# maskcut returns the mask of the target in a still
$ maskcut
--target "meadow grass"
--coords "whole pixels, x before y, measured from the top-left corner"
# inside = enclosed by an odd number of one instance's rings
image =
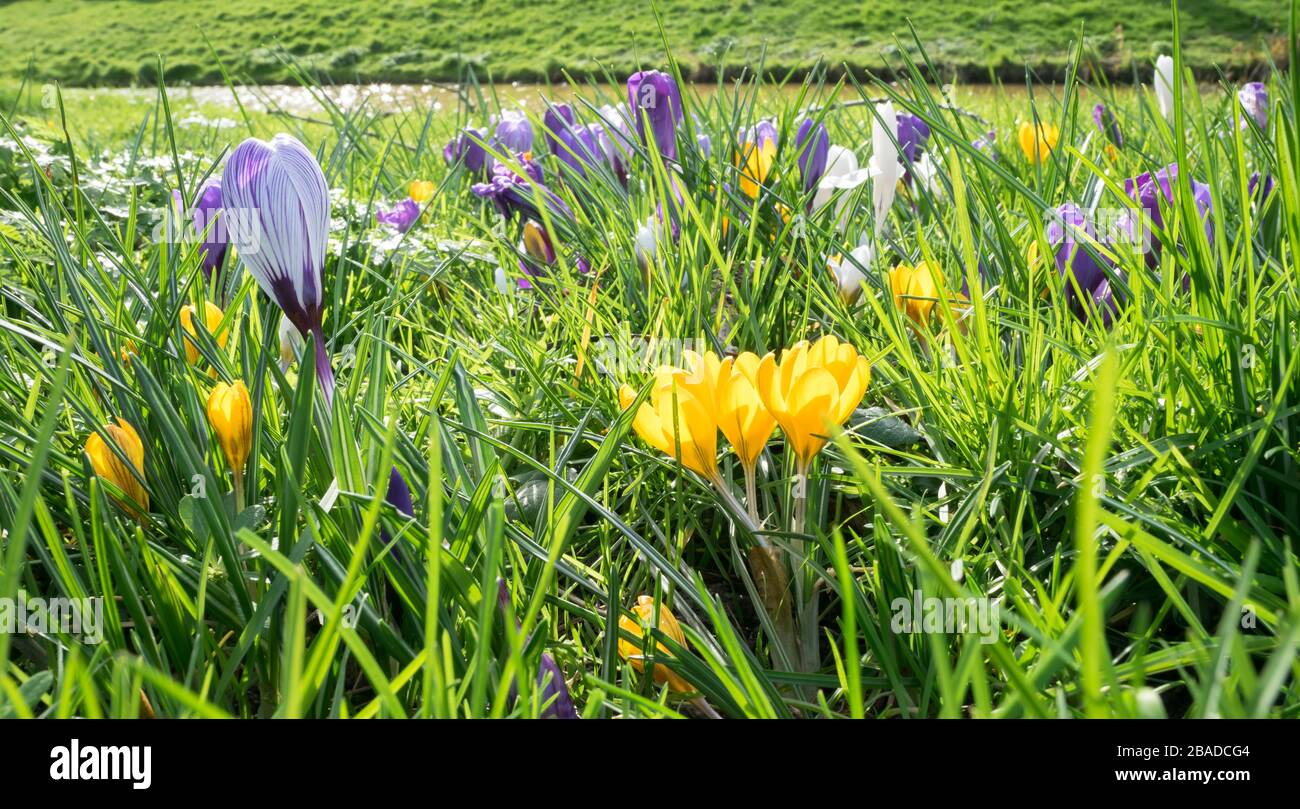
[[[780,3],[661,0],[656,4],[585,0],[521,3],[498,0],[386,0],[343,4],[314,0],[285,5],[274,0],[162,0],[19,0],[0,4],[0,29],[8,34],[8,46],[0,51],[0,78],[75,85],[153,85],[161,53],[168,82],[223,83],[222,66],[240,82],[294,82],[298,69],[334,82],[421,82],[458,79],[469,68],[500,81],[562,80],[565,71],[582,76],[626,75],[640,64],[661,62],[665,53],[655,14],[657,8],[681,69],[699,79],[759,66],[778,76],[824,66],[879,70],[903,66],[903,55],[918,56],[908,25],[920,33],[929,58],[947,74],[959,71],[964,79],[1020,79],[1027,64],[1044,76],[1063,77],[1071,41],[1081,34],[1096,65],[1123,77],[1171,46],[1168,5],[1120,0],[991,1],[972,4],[956,13],[951,3],[934,0],[889,0],[834,4],[795,0]],[[1182,11],[1185,62],[1212,81],[1217,71],[1266,70],[1270,58],[1285,54],[1285,5],[1272,0],[1230,0],[1212,3],[1187,3]]]
[[[1295,73],[1270,74],[1271,123],[1243,128],[1233,85],[1196,92],[1180,81],[1173,121],[1162,118],[1150,93],[1088,88],[1118,113],[1126,144],[1110,155],[1074,74],[969,112],[940,94],[930,64],[910,61],[901,82],[840,85],[819,76],[772,94],[755,79],[722,92],[688,93],[685,144],[707,131],[712,156],[687,149],[676,170],[638,146],[626,191],[609,170],[561,181],[558,160],[538,147],[549,183],[576,214],[571,224],[555,223],[560,260],[527,291],[495,280],[519,275],[519,229],[470,192],[470,172],[444,163],[441,148],[460,125],[496,110],[491,87],[468,86],[467,103],[444,111],[322,104],[313,118],[232,108],[233,127],[178,126],[167,86],[110,140],[16,95],[0,123],[0,524],[0,594],[103,598],[103,643],[56,631],[0,636],[0,716],[530,717],[546,712],[536,678],[544,652],[553,656],[583,717],[1299,716],[1300,587],[1294,543],[1299,533],[1300,197]],[[735,509],[742,475],[730,452],[719,452],[727,495],[639,439],[617,396],[620,383],[643,389],[658,356],[678,345],[768,353],[825,334],[853,344],[873,365],[867,396],[801,483],[782,439],[765,448],[752,504],[763,525],[754,532]],[[291,132],[315,150],[335,197],[325,277],[325,336],[339,384],[330,408],[317,393],[312,362],[279,365],[278,311],[231,256],[224,284],[205,286],[196,245],[160,238],[157,225],[177,187],[190,199],[240,138]],[[825,265],[872,234],[870,183],[848,195],[843,232],[827,210],[806,217],[792,141],[801,116],[810,111],[865,162],[876,98],[928,120],[933,180],[912,179],[891,208],[859,298],[847,303]],[[1112,282],[1124,303],[1111,325],[1072,314],[1044,232],[1045,213],[1064,201],[1127,208],[1124,179],[1174,162],[1212,191],[1214,230],[1207,239],[1188,187],[1178,184],[1156,269],[1124,251]],[[119,416],[136,426],[144,445],[148,512],[126,510],[82,454],[88,435]],[[791,660],[762,606],[747,556],[760,538],[781,549],[810,618],[800,625],[812,659]],[[252,453],[241,503],[203,407],[214,381],[245,380],[254,408]],[[651,595],[681,620],[683,636],[656,629],[648,653],[695,689],[682,695],[620,658],[618,622],[640,595]],[[931,597],[996,599],[1002,620],[990,634],[896,631],[899,603]],[[773,171],[756,199],[737,192],[736,132],[764,116],[781,131]],[[888,269],[927,260],[947,279],[925,324],[908,319],[889,290]],[[231,334],[224,347],[200,330],[198,363],[186,362],[180,308],[207,300],[221,302]],[[685,190],[679,233],[638,260],[638,231],[670,197],[669,172]],[[404,235],[374,222],[418,178],[436,184],[419,223]],[[1037,117],[1061,126],[1060,143],[1040,165],[1020,154],[1014,124]],[[383,504],[393,465],[414,490],[414,520]],[[1271,196],[1247,194],[1253,171],[1274,178]],[[603,100],[597,87],[574,106],[588,120]],[[997,158],[971,142],[995,130]]]

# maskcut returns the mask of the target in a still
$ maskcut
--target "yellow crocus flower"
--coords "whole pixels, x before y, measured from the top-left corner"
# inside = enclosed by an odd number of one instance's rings
[[[769,175],[776,155],[776,144],[770,140],[764,140],[761,144],[747,143],[741,144],[735,158],[735,165],[740,169],[739,186],[742,192],[751,198],[756,198]]]
[[[764,404],[756,384],[760,359],[753,352],[743,352],[736,357],[723,359],[718,365],[715,387],[715,408],[719,427],[735,451],[742,465],[747,468],[753,468],[776,426],[776,420]]]
[[[1019,144],[1027,160],[1034,162],[1040,162],[1052,152],[1059,141],[1060,133],[1059,127],[1053,124],[1045,123],[1040,121],[1037,126],[1030,122],[1024,122],[1019,125],[1018,138]]]
[[[233,384],[219,383],[214,387],[207,401],[207,414],[230,467],[237,479],[241,478],[245,462],[251,450],[252,438],[252,408],[250,395],[242,380],[236,380]]]
[[[435,183],[425,180],[415,180],[409,184],[408,193],[409,197],[414,201],[422,205],[431,199],[435,190]]]
[[[870,380],[870,365],[851,344],[839,342],[834,336],[827,335],[811,345],[803,340],[785,351],[779,363],[771,352],[761,360],[756,371],[756,386],[765,405],[780,426],[802,469],[806,469],[815,455],[825,446],[831,429],[842,425],[861,401]]]
[[[126,509],[138,517],[140,513],[136,507],[148,509],[149,499],[147,491],[137,477],[99,433],[95,432],[88,437],[84,450],[96,475],[111,482],[121,490],[131,502],[118,499]],[[103,426],[103,431],[131,463],[139,477],[143,478],[144,448],[139,436],[131,424],[119,417],[116,425],[111,424]]]
[[[647,595],[640,595],[632,610],[637,619],[622,614],[619,619],[619,629],[639,638],[644,638],[648,631],[656,626],[656,612],[658,629],[681,646],[686,647],[686,638],[677,620],[667,606],[659,605],[657,609],[654,599]],[[644,645],[621,637],[621,632],[618,642],[618,654],[639,672],[644,672]],[[656,683],[662,684],[666,681],[674,692],[694,692],[694,687],[666,666],[657,664],[654,668],[653,676]],[[656,654],[671,658],[672,654],[663,643],[656,643]]]
[[[219,335],[217,331],[223,319],[223,313],[221,309],[211,302],[205,302],[204,322],[205,326],[219,347],[224,348],[229,337],[229,330],[223,330]],[[184,329],[191,337],[196,334],[193,320],[195,308],[191,305],[185,305],[180,312],[180,318]],[[188,336],[183,342],[188,363],[192,365],[197,362],[200,356],[198,347]]]
[[[688,371],[671,366],[661,366],[657,371],[649,399],[639,407],[633,421],[634,430],[648,444],[681,462],[686,467],[713,481],[717,479],[716,447],[718,427],[714,413],[710,383],[702,373]],[[620,407],[626,410],[635,400],[638,394],[630,385],[623,385],[619,391]]]
[[[918,325],[924,326],[928,323],[939,295],[939,288],[943,281],[943,275],[925,261],[913,267],[901,264],[894,267],[889,274],[889,282],[896,306]]]

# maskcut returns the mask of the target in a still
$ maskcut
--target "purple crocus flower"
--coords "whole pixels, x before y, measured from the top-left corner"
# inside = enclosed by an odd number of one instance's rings
[[[909,166],[916,161],[917,155],[925,149],[931,132],[929,125],[921,118],[906,112],[898,112],[896,118],[896,134],[900,151]]]
[[[482,129],[466,128],[445,145],[443,153],[444,159],[449,166],[461,163],[470,171],[474,173],[480,173],[488,163],[488,155],[483,145],[487,139],[487,133]]]
[[[1159,199],[1163,197],[1166,203],[1172,205],[1175,199],[1173,185],[1177,180],[1179,168],[1175,162],[1153,173],[1147,172],[1125,181],[1125,193],[1141,205],[1157,228],[1165,227]],[[1192,179],[1193,199],[1203,223],[1207,240],[1212,244],[1214,240],[1214,227],[1212,219],[1212,199],[1209,186]],[[1146,255],[1146,262],[1152,269],[1158,265],[1158,254],[1161,248],[1160,242],[1155,239]]]
[[[541,702],[544,706],[542,718],[565,719],[580,719],[579,715],[570,695],[562,672],[552,655],[548,652],[542,652],[538,665],[537,685],[541,690]],[[512,622],[518,631],[520,626],[514,612],[508,587],[504,579],[498,579],[498,603],[506,619]],[[517,698],[517,688],[512,681],[511,688],[511,702]]]
[[[1248,197],[1255,199],[1257,190],[1261,189],[1261,176],[1258,171],[1253,173],[1248,182]],[[1271,175],[1265,175],[1262,180],[1262,191],[1259,196],[1260,200],[1266,199],[1273,189],[1274,182]]]
[[[676,127],[685,117],[678,85],[671,75],[655,70],[636,72],[627,79],[629,107],[639,139],[647,148],[652,139],[664,160],[675,160],[677,156],[676,139]]]
[[[711,138],[708,134],[702,133],[697,134],[697,146],[699,151],[703,158],[707,160],[711,156],[712,146]]]
[[[493,143],[499,149],[521,154],[532,150],[534,141],[534,131],[531,123],[522,112],[515,110],[508,110],[502,112],[494,130]]]
[[[997,134],[995,130],[990,130],[983,136],[976,139],[972,142],[972,146],[985,154],[991,160],[997,161],[999,157],[997,149]]]
[[[578,123],[570,105],[561,103],[550,106],[543,119],[546,140],[549,151],[558,157],[567,168],[581,177],[585,177],[587,167],[598,163],[603,152],[599,143],[599,128]]]
[[[220,279],[220,271],[223,265],[229,242],[228,236],[224,233],[222,224],[217,221],[222,207],[221,181],[219,176],[211,176],[201,187],[190,213],[195,235],[203,239],[200,254],[201,267],[206,281],[211,282],[215,276],[219,285]]]
[[[572,217],[570,209],[560,198],[542,184],[542,176],[540,168],[530,160],[520,159],[527,178],[516,173],[504,163],[497,163],[493,168],[491,181],[474,184],[471,191],[480,197],[492,200],[503,217],[508,220],[513,219],[516,214],[535,219],[541,218],[537,205],[538,198],[543,201],[551,215],[568,219]]]
[[[1055,262],[1063,283],[1065,298],[1070,311],[1082,321],[1087,322],[1090,309],[1083,301],[1090,301],[1094,310],[1103,312],[1104,322],[1109,327],[1116,303],[1107,278],[1106,268],[1114,268],[1110,261],[1088,237],[1090,224],[1086,215],[1075,203],[1065,203],[1057,208],[1045,230],[1046,239],[1053,246]]]
[[[329,188],[317,159],[294,137],[280,133],[269,143],[250,137],[233,151],[222,173],[222,205],[228,233],[238,249],[239,255],[264,292],[275,302],[304,338],[310,333],[314,338],[316,370],[327,403],[332,402],[334,380],[322,329],[322,279],[328,235],[330,205]]]
[[[420,217],[420,207],[414,200],[407,198],[400,202],[390,211],[378,210],[377,219],[379,223],[394,226],[399,232],[406,233]]]
[[[384,501],[403,516],[409,519],[414,519],[414,510],[411,492],[408,485],[396,466],[392,466]],[[381,543],[386,545],[393,539],[382,526],[379,530]],[[401,556],[395,548],[393,551],[394,557]]]
[[[1244,85],[1239,89],[1238,98],[1247,117],[1254,120],[1257,125],[1263,130],[1267,130],[1269,110],[1269,104],[1267,88],[1262,82],[1251,82]],[[1244,118],[1242,124],[1243,129],[1249,125]]]
[[[1093,114],[1094,122],[1098,128],[1116,148],[1122,148],[1123,140],[1118,121],[1111,110],[1101,103],[1094,105]]]
[[[806,118],[801,124],[795,137],[795,146],[805,194],[816,188],[826,168],[830,144],[829,136],[825,126],[811,118]]]

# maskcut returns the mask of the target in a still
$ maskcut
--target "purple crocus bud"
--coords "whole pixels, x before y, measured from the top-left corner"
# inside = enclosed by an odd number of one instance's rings
[[[677,156],[676,139],[676,127],[685,117],[678,85],[671,75],[655,70],[636,72],[627,79],[629,107],[639,139],[647,148],[652,139],[663,160],[675,160]]]
[[[540,170],[525,159],[522,166],[529,179],[516,173],[504,163],[497,163],[493,168],[491,182],[474,184],[471,190],[479,197],[492,200],[505,220],[513,219],[516,214],[535,219],[542,218],[537,205],[539,199],[546,206],[551,216],[572,219],[572,214],[565,202],[542,184]]]
[[[220,283],[220,271],[223,265],[229,242],[228,236],[223,231],[223,224],[218,221],[222,206],[221,180],[219,176],[212,176],[201,187],[190,213],[195,235],[203,239],[200,251],[201,267],[206,281],[211,282],[215,276]]]
[[[697,135],[697,147],[702,157],[707,160],[711,155],[712,145],[710,136],[704,132]]]
[[[1045,229],[1046,240],[1053,246],[1056,266],[1062,279],[1067,303],[1072,311],[1078,315],[1084,311],[1074,284],[1087,297],[1107,277],[1103,268],[1110,263],[1103,257],[1100,261],[1092,255],[1094,250],[1101,257],[1100,249],[1090,238],[1088,217],[1076,204],[1067,202],[1057,207]]]
[[[1163,229],[1165,226],[1159,200],[1162,196],[1166,203],[1172,205],[1174,201],[1174,184],[1177,180],[1179,168],[1175,162],[1153,173],[1147,172],[1125,181],[1125,193],[1141,205],[1151,219],[1155,227]],[[1204,226],[1207,241],[1213,244],[1214,238],[1212,199],[1209,185],[1191,180],[1193,198]],[[1159,240],[1154,240],[1146,256],[1148,266],[1154,268],[1158,265],[1158,256],[1161,246]]]
[[[269,143],[251,137],[233,151],[225,166],[221,179],[223,216],[228,231],[244,263],[264,291],[305,338],[309,333],[315,337],[316,372],[327,402],[332,402],[334,380],[322,329],[322,279],[328,235],[330,205],[329,188],[317,159],[297,139],[281,132]]]
[[[586,167],[599,163],[598,157],[604,154],[599,143],[599,129],[578,123],[569,104],[555,104],[548,108],[543,120],[548,149],[559,158],[565,167],[581,177],[586,177]]]
[[[542,717],[557,719],[580,719],[569,692],[562,672],[550,652],[542,652],[539,662],[537,684],[541,691],[541,702],[544,706]],[[504,579],[498,579],[498,604],[507,620],[513,623],[518,631],[519,624],[514,612],[508,586]],[[511,688],[511,702],[517,698],[517,689],[512,681]]]
[[[390,211],[378,210],[377,219],[379,223],[393,226],[400,232],[406,233],[420,217],[420,207],[414,200],[407,198],[400,202]]]
[[[443,153],[444,159],[449,166],[461,163],[471,172],[480,173],[488,163],[488,155],[483,145],[487,139],[487,134],[483,129],[465,128],[445,146]]]
[[[1251,82],[1242,86],[1239,91],[1238,97],[1244,111],[1249,118],[1254,120],[1261,129],[1266,130],[1268,124],[1269,104],[1267,88],[1262,82]],[[1243,129],[1249,125],[1244,118],[1242,123]]]
[[[1090,293],[1090,307],[1082,311],[1080,315],[1084,323],[1088,322],[1090,312],[1094,312],[1100,317],[1105,328],[1109,329],[1118,315],[1119,309],[1119,300],[1115,295],[1110,284],[1109,279],[1103,278]]]
[[[1101,103],[1094,105],[1093,114],[1094,122],[1098,128],[1116,148],[1122,148],[1123,140],[1118,121],[1111,110]]]
[[[534,131],[531,123],[522,112],[515,110],[508,110],[502,112],[494,130],[493,141],[497,148],[514,153],[524,153],[532,150],[534,141]]]
[[[393,466],[391,470],[385,501],[403,515],[409,518],[414,518],[414,511],[411,493],[409,487],[397,468]]]
[[[1250,178],[1248,184],[1248,197],[1253,199],[1256,198],[1256,192],[1260,189],[1261,181],[1261,176],[1259,172],[1254,172]],[[1274,184],[1271,174],[1263,177],[1262,186],[1262,192],[1258,195],[1260,200],[1266,199],[1272,191]]]
[[[906,112],[898,112],[896,118],[896,133],[900,150],[907,164],[915,162],[917,155],[925,149],[931,132],[929,125],[921,118]]]
[[[811,118],[806,118],[801,124],[796,135],[795,146],[805,193],[809,193],[816,187],[825,171],[830,147],[829,136],[825,126]]]

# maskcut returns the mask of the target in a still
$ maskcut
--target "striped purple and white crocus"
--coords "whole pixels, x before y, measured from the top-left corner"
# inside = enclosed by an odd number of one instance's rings
[[[229,232],[241,258],[264,292],[276,303],[305,340],[308,333],[314,337],[316,372],[327,403],[332,403],[334,378],[322,330],[323,301],[322,280],[328,236],[330,204],[329,190],[320,165],[310,151],[292,136],[280,133],[269,143],[252,137],[244,141],[233,151],[222,173],[222,194]]]

